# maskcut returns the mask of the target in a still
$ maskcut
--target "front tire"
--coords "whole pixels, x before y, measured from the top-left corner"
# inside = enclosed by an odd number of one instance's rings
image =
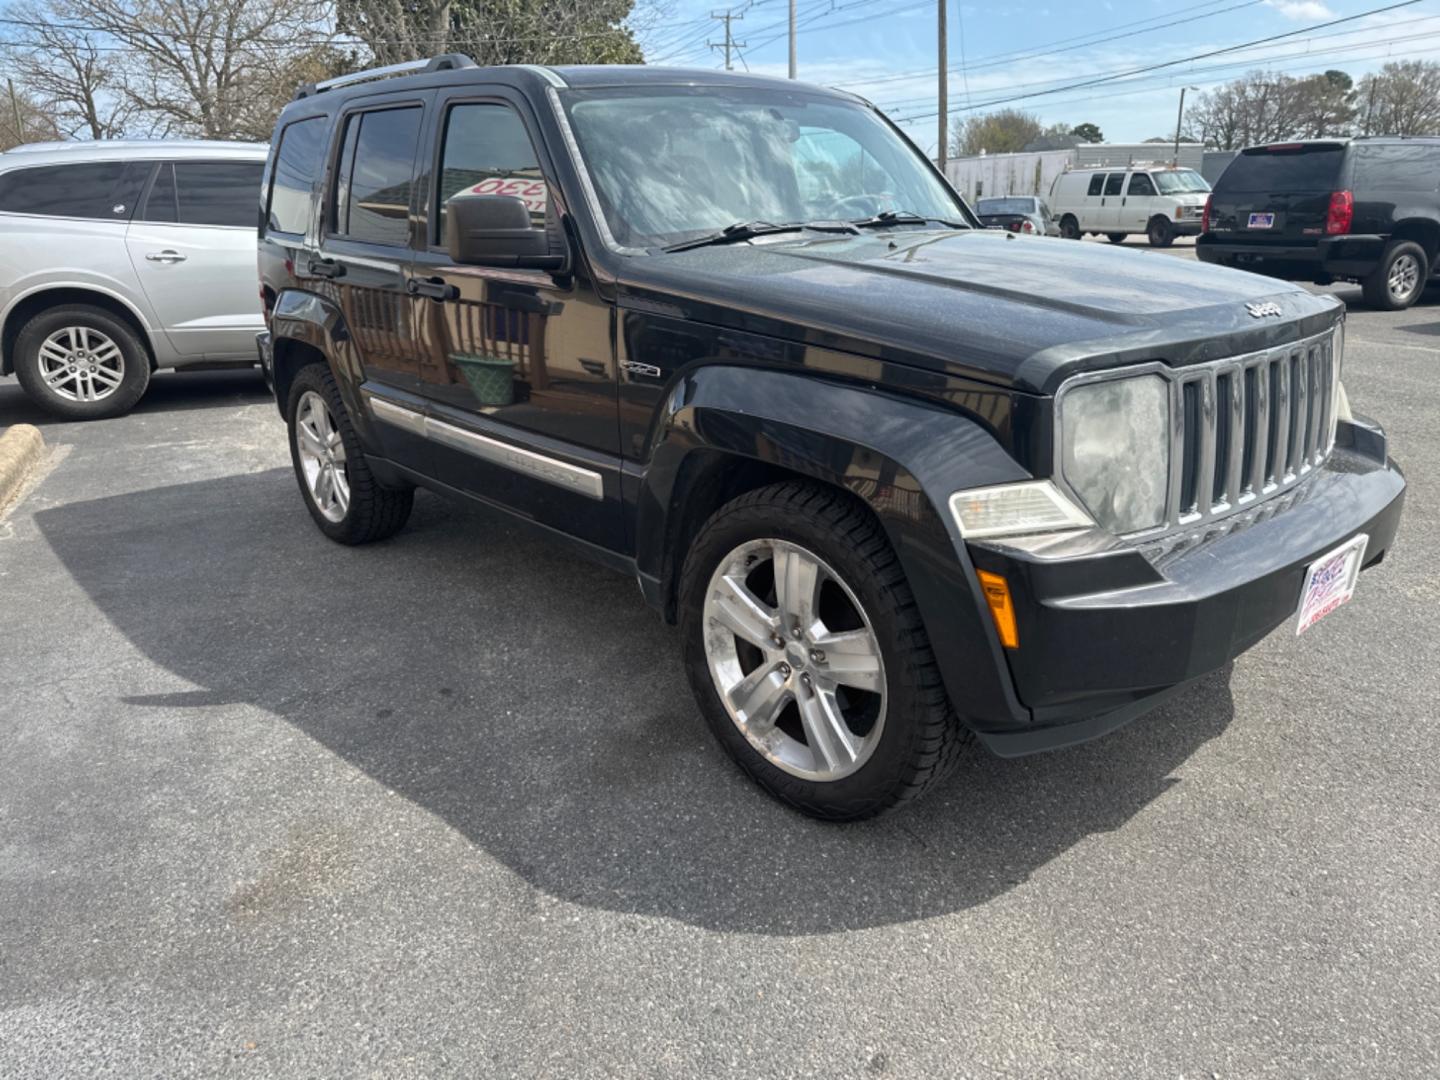
[[[972,737],[951,708],[914,599],[893,550],[872,514],[844,493],[806,484],[785,482],[745,494],[725,505],[705,524],[684,561],[680,592],[685,667],[701,711],[716,737],[743,770],[771,794],[807,814],[829,820],[859,820],[912,799],[947,773]]]
[[[130,411],[145,392],[150,378],[150,359],[144,344],[130,325],[108,311],[87,305],[62,305],[31,316],[20,331],[15,344],[15,375],[29,398],[40,407],[67,420],[90,420],[114,417]]]
[[[1429,273],[1429,262],[1423,248],[1413,241],[1392,240],[1386,247],[1376,268],[1361,284],[1365,301],[1372,307],[1383,310],[1403,310],[1413,305],[1423,292]]]
[[[397,489],[381,485],[370,469],[331,372],[321,364],[309,364],[297,373],[290,388],[287,413],[292,460],[303,498],[317,526],[331,539],[351,546],[391,537],[405,525],[413,505],[413,488]]]
[[[1147,228],[1147,237],[1150,245],[1157,248],[1165,248],[1171,246],[1174,240],[1174,227],[1168,218],[1157,216],[1151,220]]]

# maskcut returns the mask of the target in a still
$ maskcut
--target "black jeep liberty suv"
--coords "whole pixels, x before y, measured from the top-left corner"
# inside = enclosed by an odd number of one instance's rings
[[[268,328],[258,348],[288,430],[301,493],[319,529],[342,544],[388,538],[406,523],[415,484],[498,508],[636,580],[647,600],[681,630],[684,662],[701,711],[726,751],[768,791],[808,813],[837,820],[870,816],[922,792],[973,738],[1007,756],[1079,743],[1131,720],[1288,622],[1301,631],[1348,599],[1361,569],[1380,561],[1395,536],[1405,486],[1378,426],[1351,414],[1341,384],[1343,306],[1287,283],[1182,261],[986,230],[920,152],[865,100],[793,82],[662,68],[483,68],[455,55],[304,87],[278,120],[264,186],[259,261]]]

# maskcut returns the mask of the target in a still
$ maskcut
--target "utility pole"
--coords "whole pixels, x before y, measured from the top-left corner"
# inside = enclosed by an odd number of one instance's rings
[[[939,70],[938,93],[938,129],[939,135],[937,164],[943,174],[948,156],[948,45],[946,0],[938,0],[938,66]]]
[[[1194,90],[1198,92],[1199,88],[1194,86],[1181,87],[1174,140],[1174,153],[1173,164],[1178,166],[1179,147],[1181,136],[1181,130],[1183,122],[1183,112],[1186,90]]]
[[[12,77],[7,82],[14,120],[15,129],[16,145],[25,143],[22,117]]]
[[[797,48],[796,37],[797,29],[796,16],[797,0],[789,0],[788,11],[788,35],[789,43],[788,76],[791,80],[797,79]]]
[[[721,13],[712,13],[711,18],[724,22],[724,40],[722,44],[707,43],[710,48],[722,48],[725,56],[725,70],[729,71],[733,70],[732,61],[732,51],[744,48],[747,43],[734,41],[732,33],[732,20],[743,19],[743,9],[741,14],[735,14],[732,9]]]

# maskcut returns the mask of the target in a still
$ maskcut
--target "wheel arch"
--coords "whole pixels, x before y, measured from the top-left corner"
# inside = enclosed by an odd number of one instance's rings
[[[670,397],[652,456],[640,482],[635,519],[636,565],[648,597],[673,622],[677,615],[680,572],[693,535],[717,508],[744,492],[782,480],[802,480],[843,490],[877,517],[911,584],[957,711],[995,721],[1028,722],[1028,713],[1018,702],[967,551],[948,512],[948,495],[955,490],[1029,478],[979,421],[962,414],[851,385],[825,382],[808,375],[718,365],[691,372]]]
[[[155,370],[158,359],[150,330],[140,312],[128,301],[110,292],[91,286],[54,285],[38,287],[15,301],[6,312],[0,328],[0,375],[12,374],[14,370],[14,351],[16,342],[25,324],[36,315],[55,307],[69,305],[86,305],[101,309],[123,321],[133,329],[146,351],[151,370]]]
[[[1415,217],[1401,220],[1391,232],[1392,239],[1410,240],[1420,244],[1425,253],[1431,270],[1436,268],[1437,257],[1440,253],[1440,222],[1430,218]]]
[[[329,366],[337,381],[345,404],[353,417],[357,415],[359,402],[354,397],[350,379],[345,377],[335,355],[337,348],[349,343],[349,332],[340,306],[332,300],[318,294],[296,289],[285,289],[274,297],[270,321],[273,355],[273,375],[277,405],[282,416],[286,418],[290,387],[297,371],[311,363],[323,363]]]

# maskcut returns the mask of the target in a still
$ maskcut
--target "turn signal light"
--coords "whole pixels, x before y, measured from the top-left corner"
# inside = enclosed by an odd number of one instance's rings
[[[980,570],[978,576],[998,635],[1003,646],[1009,649],[1018,648],[1018,634],[1014,608],[1006,579],[1002,576],[991,572]]]
[[[1348,233],[1352,227],[1354,207],[1352,191],[1343,190],[1331,193],[1326,222],[1326,233],[1331,235]]]

